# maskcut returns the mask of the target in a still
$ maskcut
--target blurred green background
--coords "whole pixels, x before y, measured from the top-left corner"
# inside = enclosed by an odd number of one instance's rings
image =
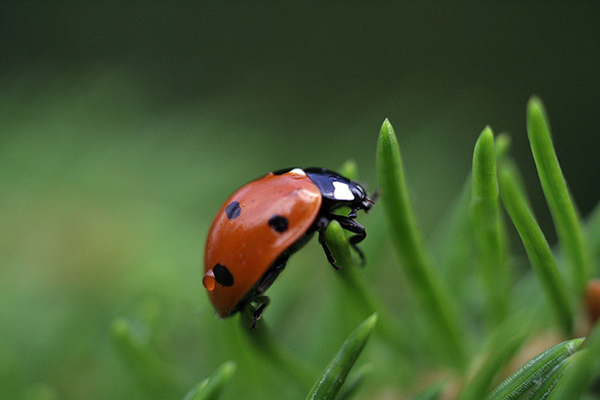
[[[535,93],[546,102],[559,158],[582,215],[589,213],[600,197],[598,150],[600,146],[600,7],[596,2],[420,3],[357,2],[284,6],[254,2],[66,2],[59,4],[28,2],[0,5],[0,377],[0,398],[24,398],[37,395],[71,399],[138,399],[149,398],[109,338],[111,321],[123,316],[151,330],[151,341],[180,377],[182,391],[171,392],[175,399],[229,358],[239,362],[235,383],[228,388],[227,398],[294,398],[300,392],[286,383],[282,373],[248,353],[234,318],[223,322],[215,318],[201,285],[204,238],[215,212],[232,190],[268,171],[289,166],[324,166],[335,169],[349,158],[358,161],[361,182],[375,189],[375,149],[377,133],[384,118],[390,118],[399,137],[417,213],[429,233],[458,192],[469,171],[475,139],[486,124],[513,135],[512,153],[522,166],[541,225],[551,240],[555,237],[536,177],[525,133],[525,103]],[[290,350],[302,354],[319,369],[324,367],[349,332],[363,317],[345,315],[343,298],[335,294],[336,277],[315,242],[295,257],[270,293],[273,301],[265,315],[273,331]],[[398,293],[398,275],[381,231],[365,243],[368,258],[380,261],[367,267],[365,274],[399,314],[411,303]],[[367,227],[383,217],[375,207],[372,217],[360,217]]]

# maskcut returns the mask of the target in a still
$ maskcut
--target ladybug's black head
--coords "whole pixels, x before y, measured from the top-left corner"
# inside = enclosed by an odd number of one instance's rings
[[[371,208],[374,205],[375,201],[369,197],[365,189],[359,184],[353,181],[349,181],[348,185],[352,194],[354,195],[354,200],[348,205],[353,209],[349,215],[350,218],[355,218],[357,210],[365,210],[367,213]]]

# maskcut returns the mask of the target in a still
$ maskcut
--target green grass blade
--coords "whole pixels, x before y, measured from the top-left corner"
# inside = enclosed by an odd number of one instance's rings
[[[537,276],[546,292],[553,310],[556,314],[561,327],[567,335],[571,333],[573,326],[573,311],[570,305],[566,287],[560,274],[553,254],[530,208],[516,168],[511,162],[504,162],[501,167],[499,176],[501,199],[520,236],[525,248],[528,257]]]
[[[336,397],[354,364],[364,347],[377,321],[377,315],[373,314],[357,327],[348,337],[337,354],[331,361],[325,369],[319,378],[314,384],[306,398],[312,400],[328,400]]]
[[[506,317],[508,310],[510,275],[507,262],[507,254],[506,233],[500,215],[498,184],[496,169],[496,155],[492,130],[487,126],[481,134],[475,146],[472,173],[473,178],[471,208],[471,215],[480,257],[479,268],[486,297],[486,305],[485,310],[490,326],[498,326]]]
[[[542,379],[537,387],[529,393],[525,400],[545,400],[549,398],[553,390],[563,377],[565,373],[571,368],[574,362],[586,352],[585,350],[574,354],[571,356],[563,360],[546,376]]]
[[[553,146],[547,118],[542,102],[536,96],[529,100],[527,111],[527,127],[530,144],[544,193],[556,227],[558,237],[561,245],[570,262],[571,279],[577,295],[582,294],[590,272],[590,258],[578,213],[570,195]]]
[[[234,374],[236,369],[236,364],[232,361],[228,361],[221,365],[212,376],[204,380],[197,385],[185,396],[183,400],[215,400],[219,398],[224,388],[229,382]]]
[[[439,272],[434,269],[432,257],[416,220],[409,197],[400,151],[394,131],[389,121],[385,120],[380,130],[377,149],[377,166],[379,186],[381,190],[381,202],[388,216],[391,238],[412,289],[432,324],[431,331],[436,335],[432,345],[440,345],[449,362],[461,369],[466,365],[466,347],[456,302]]]
[[[600,324],[597,323],[583,343],[579,352],[575,355],[579,355],[571,364],[568,372],[564,374],[563,378],[552,392],[550,398],[555,400],[570,399],[579,399],[590,386],[593,381],[600,379]]]
[[[175,373],[156,353],[149,345],[144,335],[141,335],[129,321],[124,318],[119,318],[113,321],[111,328],[111,332],[112,338],[119,352],[131,367],[139,383],[147,392],[152,394],[152,396],[168,398],[179,392],[181,385]]]
[[[584,339],[573,339],[556,345],[546,350],[528,362],[500,384],[496,388],[487,398],[487,400],[513,400],[520,399],[528,393],[535,391],[542,381],[556,366],[576,352]]]

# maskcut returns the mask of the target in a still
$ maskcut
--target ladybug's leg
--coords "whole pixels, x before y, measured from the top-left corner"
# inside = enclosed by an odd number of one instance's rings
[[[342,266],[337,265],[335,260],[331,252],[326,243],[325,235],[325,231],[329,225],[330,219],[326,217],[321,217],[317,222],[316,228],[319,231],[319,235],[318,239],[324,251],[328,261],[335,269],[339,270]]]
[[[366,231],[363,225],[357,222],[353,219],[348,217],[334,214],[331,214],[329,217],[334,220],[338,221],[338,222],[342,228],[354,233],[356,234],[349,238],[349,243],[358,254],[361,261],[361,265],[364,264],[365,259],[364,254],[357,244],[364,240],[366,236]]]
[[[279,257],[263,275],[256,286],[253,294],[252,302],[256,302],[258,306],[253,316],[253,320],[250,328],[254,329],[257,321],[262,315],[265,309],[271,300],[263,294],[272,284],[285,267],[287,261],[289,257],[288,253],[283,255]]]
[[[288,259],[289,255],[284,253],[284,254],[275,260],[275,261],[264,274],[263,274],[255,288],[255,296],[263,294],[272,284],[285,267]]]
[[[256,297],[255,297],[254,301],[256,301],[259,305],[257,309],[255,310],[250,328],[251,329],[255,329],[258,319],[260,319],[265,309],[268,305],[270,302],[270,300],[268,296],[260,295]]]

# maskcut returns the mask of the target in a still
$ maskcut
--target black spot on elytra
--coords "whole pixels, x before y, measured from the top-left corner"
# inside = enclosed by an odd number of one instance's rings
[[[234,278],[226,266],[217,263],[213,268],[213,272],[216,282],[224,286],[232,286],[234,282]]]
[[[274,215],[268,222],[270,227],[277,232],[281,233],[285,232],[288,228],[288,219],[279,215]]]
[[[233,219],[237,218],[240,214],[241,212],[241,208],[238,201],[234,201],[228,205],[225,210],[226,216],[227,214],[228,219]]]

